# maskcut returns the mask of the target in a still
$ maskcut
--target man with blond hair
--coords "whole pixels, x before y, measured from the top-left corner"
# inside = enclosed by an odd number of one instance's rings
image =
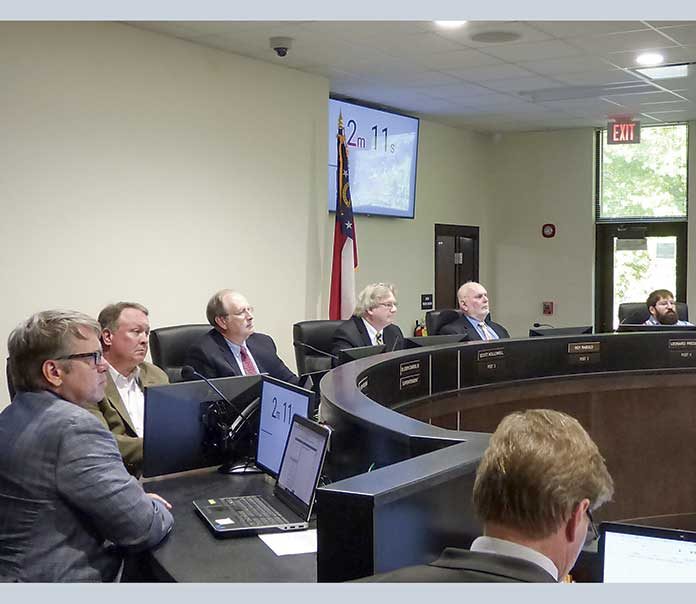
[[[511,413],[500,422],[478,467],[473,492],[474,509],[483,523],[484,535],[473,541],[470,550],[446,548],[439,559],[425,566],[408,567],[372,578],[377,581],[526,582],[552,582],[562,580],[574,565],[582,547],[597,536],[591,513],[613,497],[613,482],[598,448],[577,420],[559,411],[538,409]]]
[[[155,546],[168,534],[173,522],[168,503],[156,495],[145,493],[135,478],[126,471],[113,436],[85,407],[103,399],[107,367],[102,357],[99,323],[82,313],[55,310],[37,313],[18,326],[8,339],[10,373],[17,394],[0,416],[0,579],[19,582],[112,581],[120,577],[124,553],[146,550]]]
[[[119,302],[102,308],[98,318],[101,328],[101,340],[107,365],[105,395],[99,403],[88,408],[114,435],[127,470],[137,478],[142,474],[144,423],[144,388],[168,383],[168,377],[164,371],[145,360],[148,351],[150,327],[148,309],[141,304],[133,302]]]
[[[493,340],[510,337],[508,331],[501,325],[492,321],[490,315],[489,299],[487,290],[479,283],[471,281],[465,283],[459,288],[457,296],[462,315],[454,321],[443,326],[440,330],[441,335],[467,334],[469,340]]]
[[[341,350],[365,346],[384,345],[387,352],[402,348],[403,342],[403,334],[398,326],[393,323],[397,312],[396,291],[394,285],[386,283],[374,283],[368,285],[359,293],[357,303],[352,317],[341,324],[334,334],[332,344],[332,353],[336,358]]]

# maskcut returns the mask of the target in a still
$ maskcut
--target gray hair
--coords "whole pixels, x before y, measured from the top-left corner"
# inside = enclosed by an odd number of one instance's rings
[[[98,321],[102,329],[114,332],[118,329],[118,320],[124,309],[135,309],[142,312],[147,316],[149,315],[148,309],[141,304],[133,302],[119,302],[117,303],[108,305],[102,309],[98,316]]]
[[[354,312],[354,316],[362,317],[370,310],[374,308],[383,300],[392,295],[396,298],[396,290],[394,284],[384,283],[373,283],[368,285],[359,293],[357,303]]]
[[[98,336],[100,332],[100,326],[94,319],[85,314],[76,311],[48,310],[33,315],[18,325],[11,333],[8,339],[9,365],[10,375],[14,388],[18,391],[40,391],[46,389],[46,383],[44,379],[42,369],[45,361],[70,354],[73,341],[86,339],[81,329],[91,330]]]
[[[224,304],[224,298],[227,294],[236,293],[235,290],[227,289],[222,289],[215,293],[208,302],[206,309],[206,317],[211,326],[217,328],[217,324],[215,320],[218,317],[225,317],[228,313]]]

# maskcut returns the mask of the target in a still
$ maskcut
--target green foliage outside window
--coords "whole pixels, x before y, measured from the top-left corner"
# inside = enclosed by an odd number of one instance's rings
[[[641,130],[641,140],[640,144],[616,145],[606,145],[606,131],[602,131],[602,180],[600,218],[622,218],[687,217],[687,143],[688,127],[684,124],[666,126],[646,127]]]

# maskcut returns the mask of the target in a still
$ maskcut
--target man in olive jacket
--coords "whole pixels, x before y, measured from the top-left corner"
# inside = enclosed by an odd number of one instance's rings
[[[88,407],[113,434],[128,472],[137,477],[142,473],[143,457],[144,387],[169,383],[165,371],[143,360],[148,352],[148,341],[150,329],[147,309],[139,303],[121,302],[106,306],[100,313],[98,319],[102,330],[101,339],[108,368],[104,399],[96,405]]]

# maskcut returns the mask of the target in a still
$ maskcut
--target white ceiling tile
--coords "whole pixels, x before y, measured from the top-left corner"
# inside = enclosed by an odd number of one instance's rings
[[[423,56],[418,58],[418,63],[429,68],[441,70],[462,69],[469,67],[476,67],[494,65],[500,65],[504,63],[502,60],[483,53],[476,50],[471,49],[467,50],[460,50]]]
[[[560,40],[547,40],[549,41],[504,45],[481,49],[486,53],[501,59],[517,63],[547,59],[553,59],[576,56],[584,54],[584,51],[569,45]]]
[[[522,91],[545,89],[562,86],[566,84],[550,79],[536,76],[527,78],[515,78],[491,81],[486,83],[486,87],[499,92],[509,92],[516,93]]]
[[[460,70],[452,69],[444,70],[445,72],[470,82],[484,82],[499,79],[528,77],[534,75],[529,71],[511,64],[503,64],[501,65],[469,68]]]
[[[564,74],[577,73],[591,71],[600,71],[612,68],[606,61],[598,57],[582,55],[572,57],[556,58],[534,61],[519,62],[519,66],[541,75],[554,76]]]
[[[659,53],[664,56],[664,64],[668,64],[692,62],[696,61],[696,47],[692,46],[687,47],[678,46],[674,47],[659,49]],[[619,53],[611,53],[606,56],[607,60],[618,67],[631,68],[639,67],[636,63],[637,52],[621,52]]]
[[[558,38],[570,38],[579,36],[583,36],[607,34],[628,31],[635,31],[648,28],[647,25],[640,21],[534,21],[529,24],[538,29]]]
[[[565,84],[576,86],[604,85],[631,82],[639,82],[641,79],[620,69],[612,69],[608,70],[575,73],[561,74],[554,77]]]
[[[447,98],[456,99],[467,98],[473,96],[487,96],[495,93],[491,89],[473,84],[467,83],[460,83],[455,85],[439,86],[434,86],[429,89],[428,94],[436,98]]]
[[[608,53],[627,51],[644,51],[673,46],[674,43],[656,31],[652,30],[641,30],[643,31],[617,33],[607,35],[579,37],[568,40],[569,43],[584,49],[593,54],[599,54],[604,55]]]

